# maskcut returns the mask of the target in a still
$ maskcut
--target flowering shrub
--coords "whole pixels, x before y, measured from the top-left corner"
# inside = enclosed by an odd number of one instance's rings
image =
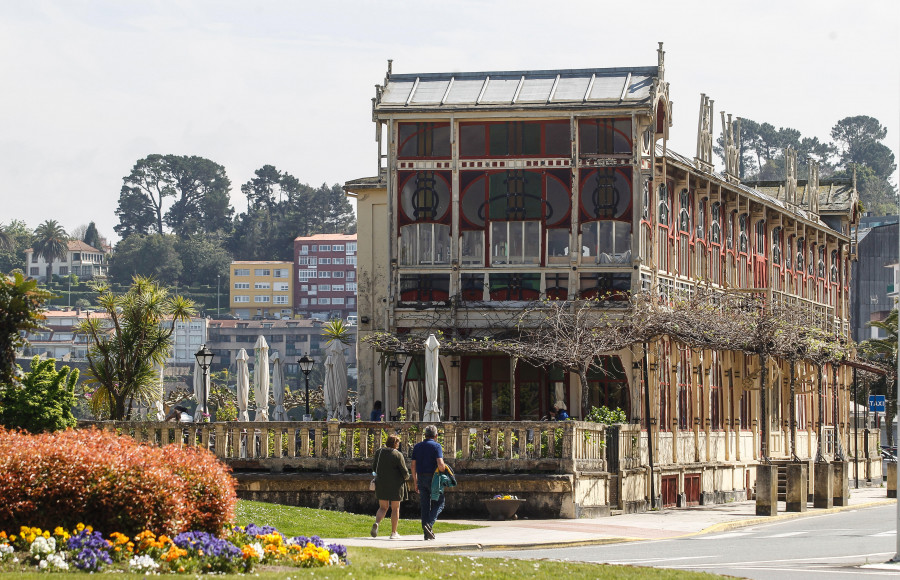
[[[171,445],[160,449],[164,462],[181,483],[186,502],[183,506],[184,530],[199,530],[218,534],[226,523],[234,519],[234,506],[237,500],[234,481],[230,475],[228,468],[211,453],[198,448],[181,448]]]
[[[24,561],[40,570],[53,571],[67,570],[71,567],[84,572],[100,572],[106,569],[144,573],[246,573],[259,563],[304,567],[343,566],[349,564],[345,546],[337,544],[325,545],[319,536],[287,538],[273,527],[250,524],[245,528],[233,527],[221,538],[203,531],[183,532],[172,538],[145,530],[132,537],[114,531],[108,538],[89,526],[80,523],[70,532],[58,526],[53,533],[36,527],[21,527],[18,535],[10,535],[0,530],[0,561],[15,558],[16,550],[23,553]]]
[[[507,494],[504,495],[500,494],[496,494],[498,495],[494,495],[492,499],[497,500],[514,500],[518,499],[516,496]]]
[[[77,522],[86,521],[100,529],[118,530],[129,536],[144,530],[169,534],[195,529],[217,533],[232,516],[236,499],[233,482],[227,467],[206,451],[172,446],[158,448],[140,444],[131,438],[96,430],[73,430],[37,435],[0,429],[0,529],[13,529],[26,524],[46,528],[59,525],[72,529]]]

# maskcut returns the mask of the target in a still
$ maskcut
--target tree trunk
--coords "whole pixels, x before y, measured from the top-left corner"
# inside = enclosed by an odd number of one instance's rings
[[[579,371],[579,378],[581,382],[581,418],[582,420],[590,414],[589,399],[589,384],[587,378],[587,373],[586,368],[581,368]]]
[[[818,387],[817,400],[818,415],[817,436],[818,441],[817,450],[816,462],[824,462],[824,442],[823,438],[824,416],[823,372],[821,363],[816,363]]]
[[[767,374],[767,365],[768,355],[764,353],[759,355],[760,359],[760,404],[760,449],[761,459],[766,459],[768,455],[768,442],[769,420],[767,409],[767,396],[766,392]]]
[[[796,408],[795,385],[796,374],[795,370],[795,362],[792,358],[789,362],[790,382],[790,433],[791,439],[790,443],[791,455],[792,460],[796,458]]]

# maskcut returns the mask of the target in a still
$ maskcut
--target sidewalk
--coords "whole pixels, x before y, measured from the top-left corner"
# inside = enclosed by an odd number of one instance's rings
[[[476,529],[443,533],[438,533],[435,541],[424,541],[422,535],[405,536],[397,540],[388,540],[388,534],[383,533],[376,538],[353,538],[333,540],[349,546],[363,546],[394,549],[438,551],[520,549],[535,547],[555,547],[603,544],[655,539],[667,539],[728,530],[752,525],[873,506],[893,504],[896,500],[886,498],[886,487],[861,488],[851,490],[850,505],[827,510],[810,508],[804,513],[785,512],[785,502],[779,502],[778,515],[770,517],[756,516],[754,501],[623,515],[592,519],[519,520],[505,521],[473,520],[438,520],[443,521],[484,526]]]

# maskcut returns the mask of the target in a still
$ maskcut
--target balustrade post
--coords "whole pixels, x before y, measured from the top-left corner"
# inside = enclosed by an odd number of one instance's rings
[[[310,432],[308,426],[301,426],[300,433],[301,451],[300,449],[301,457],[306,458],[310,458]]]
[[[472,456],[471,449],[471,432],[469,428],[463,428],[460,433],[461,444],[462,458],[464,459],[468,459]]]
[[[293,458],[297,456],[297,431],[295,427],[292,426],[287,429],[288,457]]]
[[[518,446],[519,456],[520,460],[524,460],[528,457],[527,444],[528,444],[527,437],[528,433],[528,429],[522,428],[518,430]]]
[[[513,453],[512,449],[513,443],[513,430],[508,427],[504,431],[504,458],[508,460],[512,459]]]
[[[452,424],[445,424],[443,446],[445,456],[446,456],[452,459],[455,458],[456,450],[456,441],[457,439],[456,426]]]
[[[218,423],[214,426],[215,432],[215,437],[214,452],[217,457],[222,458],[226,457],[226,437],[224,424]]]
[[[491,449],[491,458],[496,459],[499,457],[499,428],[491,426],[489,430],[490,441]]]
[[[340,423],[331,421],[327,423],[328,443],[328,448],[327,450],[329,458],[335,458],[339,456],[340,446]]]
[[[552,425],[549,429],[546,430],[547,438],[547,458],[554,458],[556,454],[556,425]]]
[[[478,427],[476,430],[476,459],[484,459],[484,433],[482,427]]]
[[[317,423],[314,429],[314,444],[313,442],[315,456],[318,460],[322,458],[322,447],[323,449],[322,440],[323,433],[322,430]]]

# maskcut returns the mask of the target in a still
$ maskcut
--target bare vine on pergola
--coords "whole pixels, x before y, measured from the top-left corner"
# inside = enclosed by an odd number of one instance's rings
[[[732,290],[720,291],[698,286],[693,293],[673,296],[655,292],[637,293],[624,303],[602,299],[578,301],[544,300],[528,303],[520,312],[505,316],[498,308],[478,311],[480,316],[493,317],[478,337],[460,335],[458,328],[450,337],[439,328],[445,321],[436,310],[417,312],[421,324],[414,331],[398,334],[382,331],[374,333],[362,340],[381,353],[423,352],[428,334],[434,333],[441,343],[442,354],[467,354],[502,353],[540,367],[559,367],[579,375],[582,387],[582,414],[587,415],[588,387],[587,374],[592,367],[605,373],[599,357],[638,344],[645,344],[666,335],[692,349],[742,352],[760,357],[761,368],[765,368],[770,357],[778,357],[793,361],[806,360],[818,365],[843,360],[848,347],[845,339],[836,333],[819,328],[812,313],[802,306],[772,301],[766,294]],[[765,412],[766,373],[761,373],[761,410]]]

